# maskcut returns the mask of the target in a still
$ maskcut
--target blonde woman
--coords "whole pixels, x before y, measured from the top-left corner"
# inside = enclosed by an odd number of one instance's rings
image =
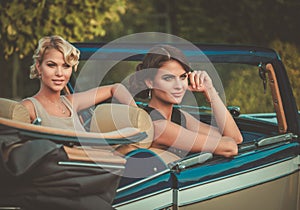
[[[99,103],[112,97],[114,97],[121,103],[136,106],[136,105],[131,95],[123,85],[119,84],[108,85],[94,88],[84,92],[76,93],[62,96],[61,92],[68,82],[73,70],[76,71],[79,61],[80,51],[60,36],[47,36],[40,39],[38,46],[33,57],[33,65],[31,66],[30,77],[31,79],[38,78],[40,81],[40,89],[34,96],[24,99],[22,102],[28,110],[30,114],[31,122],[33,122],[37,119],[41,119],[41,125],[59,128],[74,129],[85,131],[79,120],[77,112]]]

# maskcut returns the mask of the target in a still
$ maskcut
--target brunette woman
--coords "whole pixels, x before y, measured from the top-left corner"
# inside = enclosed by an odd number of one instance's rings
[[[228,157],[238,154],[238,144],[244,140],[234,120],[226,108],[213,85],[212,81],[206,71],[192,71],[182,51],[170,45],[159,45],[152,48],[137,67],[137,71],[135,75],[131,77],[130,89],[134,95],[146,95],[149,99],[148,105],[144,108],[150,115],[153,121],[155,131],[154,135],[153,148],[164,149],[173,152],[179,156],[183,156],[190,152],[211,152]],[[188,113],[180,109],[174,107],[175,104],[180,104],[187,90],[195,92],[202,92],[210,103],[217,125],[217,127],[201,122]]]

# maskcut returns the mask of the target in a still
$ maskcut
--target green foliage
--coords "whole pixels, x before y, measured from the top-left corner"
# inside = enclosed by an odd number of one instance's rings
[[[172,33],[194,42],[227,43],[257,44],[261,46],[266,46],[277,37],[283,40],[293,40],[295,43],[300,44],[299,39],[300,34],[299,25],[299,14],[300,4],[299,0],[256,0],[252,1],[246,0],[209,0],[200,0],[196,1],[192,0],[187,0],[183,1],[177,1],[176,4],[171,4],[170,8],[172,16],[172,22],[177,23],[172,25]]]
[[[215,66],[218,71],[219,75],[222,80],[226,96],[226,104],[230,106],[239,106],[242,113],[265,113],[274,111],[272,102],[271,91],[268,83],[266,89],[266,94],[264,90],[263,82],[259,76],[257,66],[241,64],[242,65],[232,64],[215,64]]]
[[[156,11],[154,6],[155,0],[131,0],[126,2],[126,6],[127,10],[121,17],[119,21],[114,24],[105,25],[105,29],[110,32],[104,36],[101,40],[110,41],[119,38],[123,36],[128,35],[135,33],[151,31],[157,32],[161,30],[156,29],[159,25],[159,21],[158,23],[157,20],[160,15]],[[165,1],[160,1],[160,5],[165,5]]]
[[[268,46],[276,37],[300,45],[299,15],[300,5],[300,0],[257,0],[253,1],[245,0],[208,0],[163,0],[130,0],[127,5],[128,9],[117,24],[108,26],[112,36],[106,36],[105,39],[109,40],[133,33],[150,31],[170,33],[177,36],[184,38],[192,42],[213,43],[226,43],[253,44],[261,46]]]
[[[21,58],[33,52],[36,47],[38,39],[46,35],[60,35],[69,41],[74,41],[78,42],[83,41],[92,40],[96,37],[105,35],[106,33],[104,26],[113,22],[119,21],[120,15],[125,13],[126,7],[126,0],[68,0],[53,0],[49,1],[45,0],[2,0],[0,10],[1,26],[0,40],[1,38],[0,47],[4,53],[6,59],[17,51]]]

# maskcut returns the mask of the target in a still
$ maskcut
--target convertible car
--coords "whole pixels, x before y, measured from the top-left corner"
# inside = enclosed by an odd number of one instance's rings
[[[299,136],[300,132],[299,114],[285,68],[278,54],[272,49],[250,46],[214,45],[195,44],[191,46],[184,43],[170,43],[182,50],[187,57],[193,69],[206,70],[212,78],[216,88],[236,122],[245,140],[239,146],[238,156],[227,158],[209,153],[188,153],[184,158],[178,158],[170,151],[162,151],[151,148],[153,137],[153,127],[148,115],[140,108],[128,107],[112,100],[83,111],[80,115],[84,125],[89,132],[83,133],[50,128],[27,123],[26,113],[18,103],[9,99],[1,99],[0,120],[1,160],[1,182],[0,209],[45,209],[49,207],[59,209],[127,209],[228,209],[300,210],[300,174],[299,170],[300,158]],[[112,44],[86,43],[73,43],[81,52],[81,61],[79,69],[73,76],[65,91],[66,94],[87,89],[91,87],[119,82],[128,85],[129,78],[135,71],[135,67],[147,52],[155,43],[131,43],[117,42]],[[182,103],[177,105],[207,124],[213,124],[213,114],[201,94],[187,93]],[[147,102],[136,98],[138,106],[145,106]],[[116,148],[124,148],[123,156],[115,153]]]

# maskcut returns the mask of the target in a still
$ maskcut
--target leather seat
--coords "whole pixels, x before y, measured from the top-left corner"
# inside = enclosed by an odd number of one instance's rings
[[[122,104],[102,104],[97,106],[95,110],[91,120],[90,131],[93,132],[98,132],[103,133],[107,132],[116,131],[127,127],[131,127],[136,128],[140,130],[140,132],[144,132],[148,135],[146,138],[139,142],[128,145],[123,145],[118,148],[118,151],[123,154],[125,154],[137,148],[149,148],[152,143],[154,134],[154,130],[151,118],[146,111],[140,108],[126,105]]]
[[[178,156],[168,151],[156,148],[151,147],[152,143],[154,139],[154,129],[153,124],[151,118],[147,112],[141,108],[137,107],[128,106],[123,104],[102,104],[98,105],[94,111],[91,121],[90,130],[92,132],[109,132],[114,131],[128,127],[134,127],[147,134],[147,138],[137,143],[133,143],[128,145],[123,145],[116,148],[117,151],[124,155],[126,155],[133,151],[137,149],[146,149],[151,150],[151,154],[153,152],[167,164],[174,161],[180,159]]]
[[[28,111],[25,106],[18,102],[10,99],[4,98],[0,98],[0,117],[4,118],[18,121],[28,123],[30,123],[30,116]]]

